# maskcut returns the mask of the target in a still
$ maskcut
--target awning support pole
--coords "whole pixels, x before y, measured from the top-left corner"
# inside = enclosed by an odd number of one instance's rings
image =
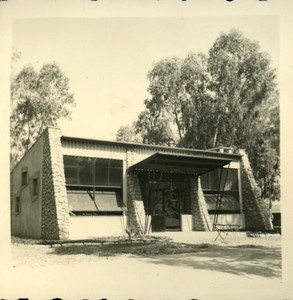
[[[228,175],[230,167],[230,163],[229,163],[225,177],[223,187],[221,191],[221,187],[222,175],[224,168],[221,168],[221,172],[220,176],[219,187],[216,202],[216,212],[214,216],[213,223],[213,230],[215,230],[218,221],[218,217],[222,201],[223,196],[225,189],[226,182]]]

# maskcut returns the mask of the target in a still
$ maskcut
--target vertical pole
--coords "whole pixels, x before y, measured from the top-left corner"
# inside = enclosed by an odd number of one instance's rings
[[[93,179],[93,200],[95,203],[95,174],[96,162],[96,158],[94,158],[93,161],[93,165],[92,169],[93,175],[92,173]]]
[[[230,167],[230,163],[229,163],[225,177],[222,190],[221,190],[222,172],[224,168],[222,166],[221,171],[219,186],[219,193],[217,197],[216,206],[216,213],[214,217],[213,228],[214,230],[218,220],[218,213],[220,209],[223,196],[225,188],[226,182],[228,175]]]
[[[241,221],[240,219],[241,225],[240,223],[241,228],[244,228],[245,226],[244,209],[243,206],[242,189],[241,178],[240,169],[237,169],[238,179],[238,192],[240,208],[240,215]]]

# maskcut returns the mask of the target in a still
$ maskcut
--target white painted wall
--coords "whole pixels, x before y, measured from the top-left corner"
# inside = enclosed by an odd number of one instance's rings
[[[92,238],[106,236],[117,236],[125,234],[125,227],[126,223],[125,216],[71,216],[70,218],[69,239],[79,239]]]
[[[222,215],[218,215],[218,219],[217,224],[237,225],[241,225],[241,229],[243,226],[242,219],[242,215],[240,214],[224,214]],[[212,225],[213,223],[214,215],[209,215],[211,220]]]
[[[181,231],[186,232],[192,231],[192,215],[190,214],[185,214],[183,215],[184,214],[180,215],[181,219]]]

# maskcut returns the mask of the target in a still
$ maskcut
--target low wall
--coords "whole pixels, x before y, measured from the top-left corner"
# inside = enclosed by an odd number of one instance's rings
[[[80,239],[97,237],[106,236],[117,236],[125,234],[125,227],[126,221],[124,216],[71,216],[70,219],[69,233],[70,231],[69,238],[72,239]]]

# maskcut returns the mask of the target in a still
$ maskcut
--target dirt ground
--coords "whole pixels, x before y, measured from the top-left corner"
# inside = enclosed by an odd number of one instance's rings
[[[12,266],[4,280],[1,278],[0,292],[4,290],[6,294],[0,294],[0,298],[15,299],[22,297],[32,299],[52,299],[56,297],[63,299],[275,299],[286,299],[286,291],[282,285],[281,250],[281,236],[277,234],[271,235],[256,235],[248,236],[244,233],[230,234],[223,241],[219,238],[215,241],[216,234],[174,234],[156,234],[156,241],[144,240],[129,242],[114,243],[112,238],[108,243],[100,244],[79,242],[66,244],[56,244],[52,246],[46,246],[18,239],[13,239],[12,250]]]

